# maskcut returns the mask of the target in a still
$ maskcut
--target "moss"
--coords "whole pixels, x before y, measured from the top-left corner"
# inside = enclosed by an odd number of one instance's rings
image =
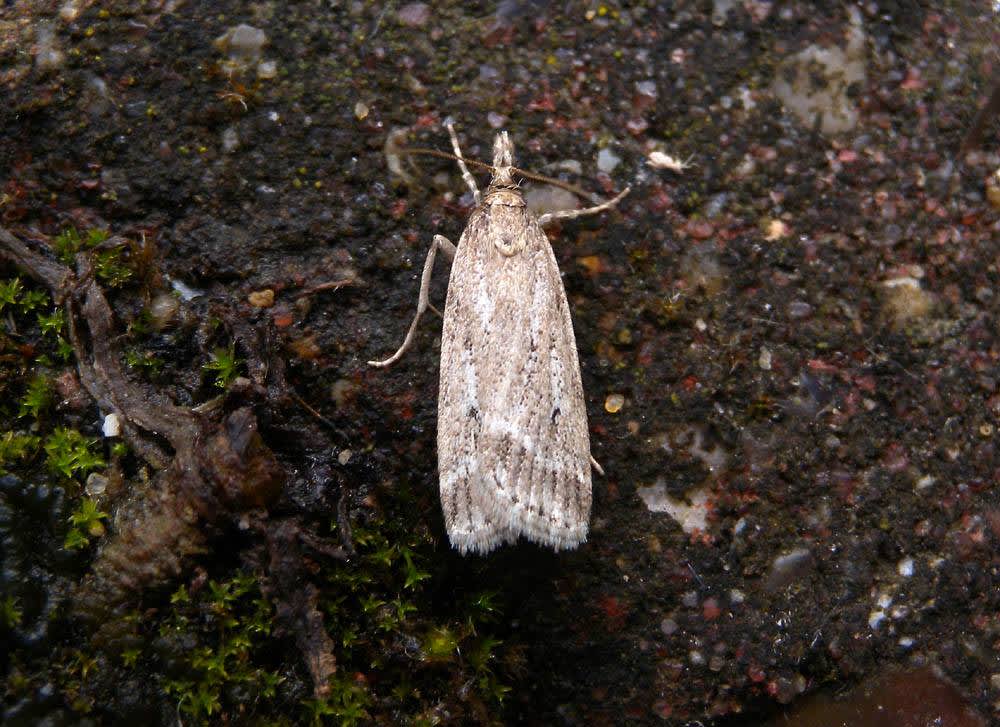
[[[100,510],[94,501],[88,498],[84,498],[76,509],[69,517],[69,522],[73,526],[67,534],[64,547],[69,550],[85,547],[89,544],[91,538],[98,538],[105,534],[103,520],[107,519],[108,514]]]
[[[98,442],[94,439],[88,439],[77,430],[64,427],[57,427],[47,438],[44,445],[48,465],[50,469],[68,478],[83,476],[94,470],[104,467],[105,463],[102,457],[93,451]]]
[[[218,388],[226,389],[238,374],[242,361],[236,356],[234,346],[232,342],[227,348],[216,348],[213,352],[211,359],[208,363],[204,364],[203,368],[206,372],[214,373],[214,383]]]
[[[436,556],[433,551],[435,544],[413,506],[405,486],[400,484],[394,492],[393,508],[355,528],[353,539],[361,563],[338,563],[324,574],[326,582],[320,602],[332,640],[340,647],[336,655],[342,673],[354,673],[355,678],[331,684],[331,697],[321,701],[307,700],[302,703],[308,720],[324,716],[355,720],[360,688],[367,696],[363,703],[364,711],[374,721],[393,719],[392,715],[406,715],[404,722],[419,724],[436,720],[435,709],[444,703],[458,721],[487,722],[500,714],[508,688],[503,682],[505,648],[494,632],[502,611],[496,591],[477,592],[444,604],[434,601],[443,584],[425,566]]]
[[[228,714],[238,714],[239,697],[245,692],[253,694],[258,702],[265,705],[275,698],[283,678],[277,670],[266,668],[258,664],[272,627],[273,607],[262,595],[257,578],[251,574],[239,572],[225,581],[212,580],[194,596],[182,585],[170,598],[171,609],[168,617],[159,624],[156,650],[131,646],[121,652],[123,663],[135,666],[147,653],[155,671],[159,671],[163,689],[176,700],[177,709],[196,722],[202,722]]]
[[[75,228],[71,227],[64,230],[52,240],[53,249],[62,262],[72,266],[76,255],[85,251],[93,251],[92,258],[95,274],[103,283],[113,288],[121,287],[132,275],[132,270],[123,262],[124,244],[106,248],[101,248],[109,239],[110,235],[106,230],[96,229],[87,230],[82,236]]]

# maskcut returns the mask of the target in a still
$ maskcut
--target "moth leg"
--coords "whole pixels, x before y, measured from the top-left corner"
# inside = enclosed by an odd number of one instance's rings
[[[577,210],[565,210],[541,215],[538,219],[539,226],[543,226],[555,220],[562,219],[571,219],[579,217],[599,213],[615,206],[630,192],[630,187],[626,187],[622,192],[612,199],[601,204],[595,206]]]
[[[455,156],[458,157],[458,162],[462,175],[464,181],[471,191],[473,195],[474,201],[477,208],[481,203],[481,194],[476,184],[475,180],[469,171],[465,163],[460,149],[459,142],[453,124],[449,122],[446,126],[450,136]]]
[[[429,289],[436,253],[440,249],[449,260],[453,260],[456,252],[456,246],[442,235],[435,235],[427,255],[421,278],[421,284],[418,299],[417,311],[401,346],[390,358],[380,361],[367,361],[369,365],[376,367],[386,367],[399,360],[411,344],[416,328],[421,316],[428,307],[434,308],[429,301]]]
[[[591,454],[590,458],[590,462],[593,469],[603,477],[605,473],[601,465],[595,460]]]

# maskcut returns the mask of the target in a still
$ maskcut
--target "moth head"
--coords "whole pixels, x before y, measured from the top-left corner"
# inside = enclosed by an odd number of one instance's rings
[[[494,188],[511,187],[516,187],[512,177],[512,171],[514,155],[512,143],[507,132],[503,131],[496,136],[494,146],[493,166],[494,170],[490,187]]]

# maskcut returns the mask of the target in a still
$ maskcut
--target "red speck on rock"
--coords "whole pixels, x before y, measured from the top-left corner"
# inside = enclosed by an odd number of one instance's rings
[[[556,110],[555,101],[550,92],[546,89],[541,96],[537,97],[528,103],[527,110],[532,111],[554,112]]]
[[[664,700],[659,700],[653,704],[653,713],[661,719],[669,719],[673,713],[673,706]]]
[[[714,233],[714,228],[712,224],[704,220],[695,220],[688,223],[685,228],[686,233],[695,239],[702,240],[710,238]]]
[[[408,208],[408,202],[404,199],[399,199],[392,205],[391,212],[392,217],[397,220],[403,217]]]
[[[703,617],[707,620],[713,620],[717,618],[721,615],[721,609],[716,598],[707,598],[703,604]]]
[[[275,326],[280,329],[290,327],[294,321],[294,319],[290,312],[285,310],[280,311],[276,310],[273,316],[273,321]]]
[[[609,631],[618,631],[624,626],[625,618],[627,614],[627,610],[614,595],[605,595],[600,598],[598,602],[598,607],[603,613]]]
[[[645,132],[648,128],[649,124],[645,119],[639,118],[635,118],[626,122],[626,128],[633,136],[638,136]]]

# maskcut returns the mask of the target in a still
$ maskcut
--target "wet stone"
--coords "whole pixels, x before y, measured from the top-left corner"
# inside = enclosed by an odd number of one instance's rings
[[[805,577],[813,569],[813,559],[810,550],[803,548],[799,548],[775,558],[772,564],[766,583],[767,590],[772,591],[782,590],[792,583]]]

